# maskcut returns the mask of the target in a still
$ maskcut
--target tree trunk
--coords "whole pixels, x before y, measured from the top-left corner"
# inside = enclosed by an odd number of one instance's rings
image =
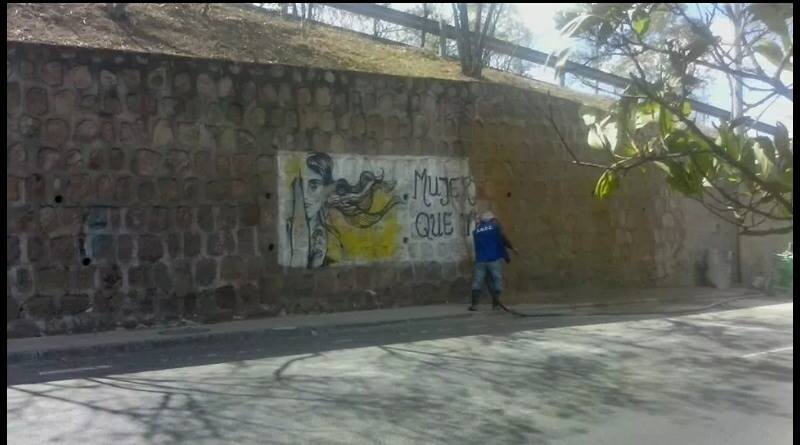
[[[119,20],[125,18],[126,14],[127,14],[126,9],[128,3],[109,3],[108,6],[108,11],[111,18],[115,20]]]
[[[427,19],[429,15],[429,12],[428,3],[424,3],[422,4],[423,10],[423,18]],[[425,49],[426,39],[426,31],[423,29],[421,33],[421,48]]]
[[[734,3],[732,6],[733,15],[731,17],[734,23],[734,37],[733,48],[735,65],[735,69],[741,71],[743,59],[742,46],[742,34],[744,31],[744,16],[743,5],[740,3]],[[733,98],[732,109],[732,119],[736,119],[742,116],[743,112],[743,84],[740,78],[734,75],[733,80],[734,89],[732,97]],[[742,134],[744,130],[744,126],[739,126],[734,131],[738,134]]]

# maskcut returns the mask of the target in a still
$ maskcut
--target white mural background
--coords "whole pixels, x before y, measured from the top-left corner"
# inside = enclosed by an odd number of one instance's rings
[[[475,215],[475,188],[466,159],[445,157],[381,156],[314,153],[310,152],[280,152],[278,156],[279,238],[279,263],[284,266],[313,268],[337,265],[369,264],[375,262],[457,262],[467,257],[471,251],[470,232]]]

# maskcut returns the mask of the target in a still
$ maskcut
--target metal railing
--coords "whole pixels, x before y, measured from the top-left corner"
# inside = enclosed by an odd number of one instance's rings
[[[457,39],[457,31],[455,27],[441,22],[374,4],[366,3],[320,3],[325,6],[387,22],[449,39]],[[546,53],[490,37],[486,37],[486,48],[492,51],[552,68],[556,62]],[[625,88],[631,83],[629,79],[569,61],[564,65],[564,71],[571,74],[618,88]],[[690,103],[693,110],[699,113],[725,120],[731,120],[731,112],[705,103],[690,99]],[[755,130],[775,135],[777,127],[753,119],[748,117],[748,122]]]

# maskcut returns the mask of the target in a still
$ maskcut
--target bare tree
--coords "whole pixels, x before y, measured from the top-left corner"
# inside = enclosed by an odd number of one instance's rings
[[[496,28],[497,20],[503,9],[503,4],[489,3],[485,18],[483,17],[484,3],[471,4],[463,3],[452,3],[453,20],[457,33],[457,46],[463,74],[476,78],[480,78],[485,59],[488,55],[486,48],[486,38],[493,35]],[[474,19],[470,20],[470,5],[474,5]]]

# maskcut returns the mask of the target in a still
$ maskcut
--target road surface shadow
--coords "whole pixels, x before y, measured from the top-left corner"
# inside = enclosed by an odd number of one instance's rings
[[[117,374],[189,367],[331,351],[478,335],[501,338],[525,331],[536,331],[567,327],[650,320],[678,320],[679,314],[659,315],[655,314],[550,316],[523,318],[499,312],[483,312],[473,317],[458,319],[422,320],[365,327],[302,328],[294,330],[276,331],[274,335],[238,341],[222,340],[205,340],[178,346],[118,354],[113,356],[79,357],[65,361],[40,361],[7,367],[7,387],[23,384],[38,383],[81,377],[100,377]],[[739,300],[736,307],[708,309],[687,314],[694,315],[715,313],[722,314],[728,311],[786,303],[786,301],[761,300]],[[685,333],[687,324],[675,321],[672,329],[652,333],[657,336]],[[102,368],[82,370],[79,374],[39,372],[65,369],[98,367]],[[741,340],[737,337],[730,339],[721,331],[717,337],[728,346]],[[748,320],[748,325],[759,326],[758,320]],[[703,335],[706,333],[688,331],[688,335]],[[774,329],[777,325],[766,323],[764,327]]]
[[[545,328],[512,330],[478,337],[452,335],[435,342],[373,342],[379,347],[363,350],[337,348],[298,354],[268,364],[238,360],[198,369],[174,369],[156,373],[113,375],[9,388],[8,420],[28,419],[42,401],[58,402],[66,409],[90,410],[89,419],[113,417],[134,425],[130,433],[115,432],[119,440],[138,440],[150,443],[217,443],[243,441],[262,443],[332,442],[335,428],[348,433],[340,439],[343,443],[381,443],[390,435],[392,441],[414,443],[537,443],[555,441],[591,431],[611,416],[629,413],[668,417],[679,423],[713,418],[715,413],[730,412],[792,419],[792,414],[758,391],[761,386],[793,382],[792,361],[782,357],[753,361],[741,359],[742,347],[774,347],[775,335],[750,338],[733,332],[740,320],[728,319],[729,327],[683,318],[641,319],[644,323],[621,325],[569,322],[555,336]],[[73,440],[92,425],[88,423],[51,437],[52,441]],[[747,318],[742,323],[755,326],[756,322]],[[136,403],[118,403],[129,398]]]

